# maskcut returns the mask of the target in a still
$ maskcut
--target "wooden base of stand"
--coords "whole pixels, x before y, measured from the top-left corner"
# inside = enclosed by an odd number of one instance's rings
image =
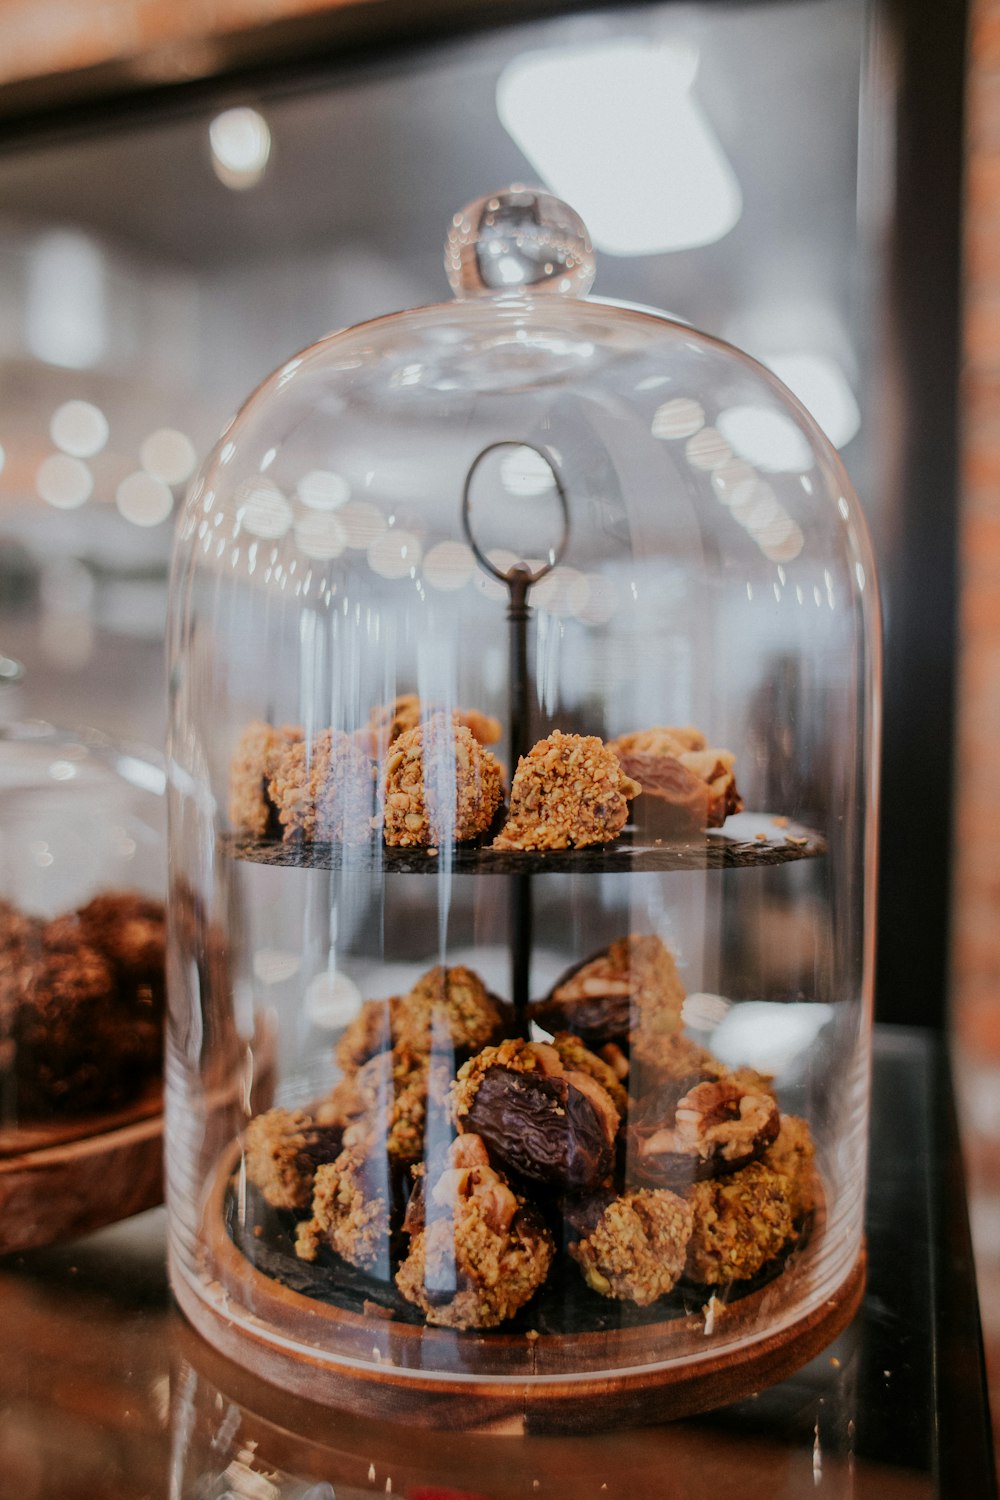
[[[159,1080],[128,1108],[88,1119],[0,1132],[0,1254],[27,1250],[69,1239],[128,1217],[161,1203],[163,1194],[162,1156],[163,1152],[162,1090]]]
[[[224,1202],[232,1160],[213,1183],[205,1208],[202,1275],[191,1280],[176,1262],[172,1266],[173,1288],[180,1306],[199,1334],[230,1360],[290,1394],[361,1416],[463,1430],[572,1432],[683,1417],[735,1401],[784,1378],[819,1353],[850,1321],[861,1302],[866,1267],[863,1250],[844,1278],[824,1296],[817,1290],[825,1255],[825,1224],[820,1210],[807,1243],[791,1254],[782,1273],[760,1290],[726,1304],[718,1301],[707,1332],[704,1314],[666,1316],[664,1321],[595,1332],[543,1335],[463,1332],[399,1322],[376,1307],[365,1317],[303,1295],[258,1271],[234,1244],[225,1227]]]

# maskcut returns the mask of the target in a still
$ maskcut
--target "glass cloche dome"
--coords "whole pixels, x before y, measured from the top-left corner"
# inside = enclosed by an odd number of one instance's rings
[[[162,760],[138,747],[118,743],[91,729],[69,730],[34,720],[0,726],[0,1253],[23,1250],[75,1237],[162,1201],[162,1068],[165,1001],[165,779]]]
[[[834,449],[773,374],[733,348],[652,311],[587,298],[595,265],[584,225],[546,193],[514,188],[473,204],[452,221],[445,258],[457,300],[376,320],[321,339],[268,378],[226,430],[193,487],[180,520],[172,587],[170,779],[171,924],[167,1152],[173,1286],[188,1317],[215,1346],[281,1385],[336,1406],[433,1422],[574,1424],[683,1414],[754,1390],[813,1357],[849,1319],[860,1300],[872,980],[879,649],[877,588],[863,515]]]

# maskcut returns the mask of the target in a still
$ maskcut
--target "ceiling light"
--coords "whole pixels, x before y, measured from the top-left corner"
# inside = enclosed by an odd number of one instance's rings
[[[83,505],[93,492],[93,479],[89,468],[80,459],[60,453],[51,455],[42,462],[36,474],[36,490],[40,497],[49,504],[60,509],[72,509]]]
[[[350,496],[350,487],[346,479],[340,474],[334,471],[317,469],[308,472],[298,481],[297,490],[301,502],[308,507],[317,510],[334,510],[346,503]]]
[[[743,405],[726,409],[717,419],[718,429],[734,451],[750,463],[768,471],[793,471],[809,469],[812,465],[812,450],[805,433],[788,417],[773,408],[751,405]]]
[[[169,485],[179,485],[189,478],[197,463],[197,456],[191,440],[182,432],[168,428],[162,428],[150,434],[144,441],[140,449],[140,460],[147,473]]]
[[[861,423],[861,414],[853,391],[840,365],[827,356],[805,353],[794,353],[767,358],[766,363],[803,404],[835,447],[842,448],[857,434]]]
[[[106,416],[97,406],[82,400],[72,400],[60,406],[55,412],[50,423],[50,435],[55,446],[67,454],[80,458],[92,457],[103,449],[109,436],[109,428]]]
[[[30,255],[26,302],[26,344],[31,353],[45,362],[66,368],[83,369],[99,363],[107,348],[106,296],[104,262],[100,250],[84,234],[68,231],[55,231],[42,236]]]
[[[135,471],[120,482],[116,492],[116,505],[122,516],[133,524],[143,527],[152,527],[160,524],[168,518],[173,507],[173,496],[168,486],[161,480],[143,471]]]
[[[266,120],[255,110],[245,107],[226,110],[213,119],[208,128],[213,168],[220,181],[229,188],[238,191],[253,187],[262,177],[270,155],[271,137]]]
[[[572,205],[586,223],[595,248],[617,255],[654,254],[709,244],[725,236],[738,221],[742,206],[739,186],[719,142],[692,91],[698,56],[691,48],[632,39],[531,52],[513,60],[502,72],[497,87],[497,110],[503,126],[550,189]]]
[[[276,539],[284,535],[292,523],[292,510],[281,490],[272,482],[264,477],[246,482],[238,491],[237,518],[244,530],[257,537],[268,539]]]

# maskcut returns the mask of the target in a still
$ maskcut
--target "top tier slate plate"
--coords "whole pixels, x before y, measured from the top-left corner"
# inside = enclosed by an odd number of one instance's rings
[[[431,853],[425,848],[389,848],[378,839],[365,846],[349,848],[341,845],[256,839],[240,834],[223,835],[219,844],[236,859],[273,866],[322,869],[377,868],[388,874],[433,874],[450,867],[452,873],[477,875],[578,874],[637,871],[667,871],[753,867],[817,857],[827,852],[823,835],[772,814],[743,812],[729,817],[723,828],[710,830],[689,841],[654,841],[630,824],[613,843],[578,849],[522,852],[495,849],[488,845],[465,844]]]

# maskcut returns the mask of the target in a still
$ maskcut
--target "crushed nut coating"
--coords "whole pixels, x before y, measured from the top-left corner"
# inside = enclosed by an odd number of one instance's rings
[[[640,786],[623,773],[618,757],[597,737],[565,734],[556,729],[520,758],[512,784],[509,819],[493,847],[511,850],[540,850],[579,847],[608,842],[616,838],[628,821],[628,799],[638,796]]]
[[[325,730],[308,746],[304,741],[288,746],[279,757],[268,784],[268,794],[275,806],[285,841],[300,838],[305,842],[336,842],[355,847],[369,841],[375,805],[373,765],[348,735],[339,731]]]
[[[767,1262],[779,1253],[791,1236],[793,1227],[787,1177],[756,1161],[729,1176],[697,1182],[689,1189],[688,1200],[694,1212],[694,1225],[687,1252],[686,1273],[692,1280],[712,1286],[752,1278]]]
[[[278,1209],[302,1209],[309,1206],[312,1196],[314,1176],[318,1165],[331,1161],[339,1154],[342,1131],[337,1127],[318,1126],[312,1116],[305,1111],[276,1108],[251,1119],[245,1129],[244,1160],[247,1177],[259,1190],[267,1203]]]
[[[346,1261],[364,1270],[386,1273],[388,1269],[390,1218],[388,1187],[379,1183],[380,1170],[361,1150],[349,1148],[340,1153],[334,1162],[322,1165],[316,1170],[312,1203],[312,1216],[297,1226],[295,1252],[303,1260],[314,1261],[320,1245],[325,1243]]]
[[[449,1151],[443,1172],[425,1188],[424,1220],[411,1239],[410,1252],[397,1273],[396,1283],[403,1296],[423,1310],[429,1323],[458,1329],[495,1327],[513,1316],[545,1280],[553,1257],[552,1237],[538,1216],[490,1165],[486,1147],[473,1135],[456,1139]]]
[[[763,1164],[784,1175],[788,1182],[789,1202],[793,1219],[798,1223],[815,1208],[816,1198],[814,1163],[815,1146],[808,1123],[800,1117],[782,1114],[780,1129],[775,1139],[761,1159]]]
[[[501,776],[499,764],[489,751],[483,748],[467,728],[438,713],[415,728],[402,733],[390,747],[382,766],[381,787],[385,842],[392,847],[425,847],[467,840],[484,833],[492,823],[501,799]]]
[[[389,749],[402,734],[419,727],[421,722],[442,711],[439,707],[423,704],[416,693],[398,695],[393,701],[373,708],[366,728],[358,732],[357,742],[373,759],[380,761]],[[468,728],[480,745],[489,746],[502,738],[502,728],[498,720],[477,710],[460,708],[452,711],[453,722]]]
[[[693,1211],[690,1204],[672,1192],[662,1189],[630,1191],[610,1200],[591,1232],[569,1247],[589,1287],[601,1295],[646,1306],[671,1291],[684,1270],[687,1244],[693,1227]]]
[[[229,819],[235,829],[257,837],[278,833],[277,811],[268,793],[268,784],[285,749],[303,740],[303,729],[290,725],[274,726],[262,721],[253,721],[244,728],[231,763],[230,776]]]

